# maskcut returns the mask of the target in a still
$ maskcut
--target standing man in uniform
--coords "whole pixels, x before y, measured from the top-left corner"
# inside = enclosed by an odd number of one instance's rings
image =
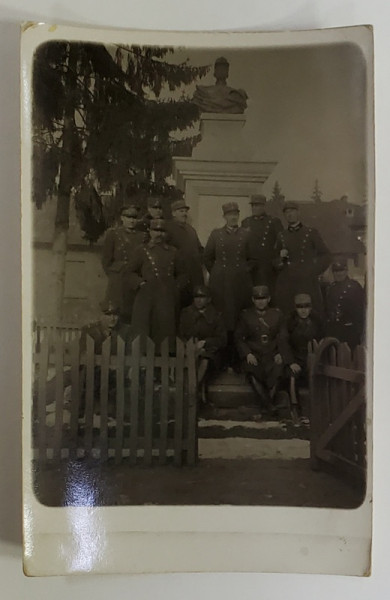
[[[365,318],[365,296],[363,288],[359,283],[348,276],[348,269],[346,260],[340,260],[333,263],[332,268],[334,282],[329,286],[326,301],[327,323],[326,332],[329,337],[335,337],[342,342],[346,342],[352,350],[357,345],[361,343],[363,338]]]
[[[139,220],[136,227],[136,229],[145,233],[149,233],[151,220],[154,219],[161,219],[163,214],[163,208],[160,196],[156,195],[151,195],[153,196],[148,197],[147,204],[147,211],[145,215]]]
[[[129,262],[133,254],[136,247],[143,243],[146,239],[146,234],[136,230],[138,214],[138,208],[135,205],[123,207],[121,213],[122,226],[108,230],[104,241],[102,255],[102,264],[105,272],[108,277],[108,285],[105,300],[110,302],[118,308],[121,320],[125,322],[130,323],[135,294],[129,285],[128,268]]]
[[[261,407],[269,412],[272,408],[272,402],[275,396],[278,384],[282,378],[284,365],[288,365],[292,371],[296,369],[288,342],[288,336],[284,318],[279,308],[269,308],[270,292],[268,286],[254,286],[252,292],[252,299],[253,307],[242,310],[235,332],[235,339],[239,355],[242,361],[243,369],[247,374],[250,382],[259,397]]]
[[[294,202],[286,202],[283,209],[284,215],[288,224],[288,228],[279,233],[276,240],[274,266],[279,272],[276,282],[275,291],[275,303],[283,312],[287,316],[294,308],[294,298],[297,293],[306,293],[310,295],[313,307],[316,312],[323,315],[323,301],[318,277],[327,269],[331,261],[330,253],[317,230],[303,225],[299,219],[298,205]]]
[[[189,209],[184,200],[177,200],[171,204],[171,210],[173,219],[166,222],[166,242],[177,249],[184,268],[187,274],[188,283],[182,291],[181,303],[181,307],[188,306],[192,301],[192,294],[195,287],[204,284],[204,279],[202,265],[202,259],[203,247],[202,247],[195,229],[187,222]]]
[[[275,282],[275,272],[273,268],[274,249],[278,233],[284,230],[280,219],[267,215],[265,208],[266,206],[266,197],[263,195],[253,195],[250,202],[252,210],[252,216],[245,218],[242,222],[242,227],[249,230],[253,234],[256,260],[256,265],[253,274],[254,285],[268,285],[272,296]]]
[[[238,226],[239,218],[239,208],[235,201],[222,205],[223,215],[227,224],[223,227],[212,231],[206,245],[204,253],[204,263],[210,274],[209,286],[214,306],[223,316],[228,334],[229,355],[226,360],[232,367],[236,361],[234,343],[234,332],[239,314],[242,309],[250,305],[252,283],[252,271],[256,263],[254,255],[250,232]]]
[[[185,277],[176,249],[166,243],[165,238],[166,229],[164,219],[151,219],[150,224],[150,241],[136,249],[129,267],[132,273],[131,286],[137,293],[134,304],[131,326],[132,337],[139,335],[147,335],[159,345],[167,336],[173,342],[176,332],[176,312],[178,304],[178,296]]]

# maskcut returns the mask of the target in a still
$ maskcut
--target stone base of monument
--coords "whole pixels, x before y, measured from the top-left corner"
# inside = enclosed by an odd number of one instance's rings
[[[255,393],[243,374],[237,374],[231,368],[220,374],[208,384],[208,400],[213,403],[215,407],[222,408],[232,408],[247,407],[256,408],[258,413],[258,401]]]

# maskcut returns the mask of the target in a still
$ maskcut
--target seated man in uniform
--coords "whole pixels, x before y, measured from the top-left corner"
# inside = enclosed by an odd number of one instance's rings
[[[211,303],[210,293],[208,288],[203,285],[199,285],[194,288],[194,297],[192,305],[181,310],[179,331],[182,338],[186,340],[193,338],[195,342],[199,355],[199,361],[197,374],[198,386],[203,404],[207,402],[206,393],[206,376],[212,367],[218,368],[220,361],[220,350],[225,347],[227,342],[227,334],[224,322],[222,316],[214,307]]]
[[[243,369],[247,374],[250,382],[259,397],[262,408],[267,411],[273,411],[273,403],[278,385],[281,381],[284,365],[289,365],[292,371],[296,370],[288,342],[288,336],[284,318],[279,309],[269,307],[270,299],[270,292],[268,286],[255,286],[252,291],[252,297],[253,307],[242,310],[235,333],[235,339],[238,352],[243,362]],[[261,414],[255,418],[260,419]]]
[[[287,321],[287,329],[289,337],[289,344],[293,357],[293,364],[287,368],[287,375],[295,378],[295,382],[298,386],[298,395],[297,400],[302,423],[307,423],[308,407],[303,405],[303,399],[299,393],[299,389],[308,385],[308,372],[307,368],[308,350],[308,344],[313,340],[320,341],[324,335],[323,321],[319,315],[313,311],[311,298],[309,294],[303,293],[296,295],[294,299],[295,309],[291,314]]]
[[[101,355],[104,343],[109,337],[111,341],[110,352],[110,356],[117,355],[118,337],[122,338],[125,343],[125,350],[130,341],[130,326],[121,322],[119,316],[119,308],[110,301],[105,300],[101,304],[102,313],[99,320],[84,326],[81,331],[80,344],[80,352],[83,353],[87,351],[87,335],[94,341],[94,355]],[[115,413],[116,391],[116,369],[109,368],[108,385],[109,394],[108,398],[109,408],[111,414]],[[99,406],[100,400],[101,366],[94,366],[94,402],[95,406]],[[82,390],[79,413],[81,415],[85,412],[86,374],[86,366],[80,368],[80,375],[82,383]]]

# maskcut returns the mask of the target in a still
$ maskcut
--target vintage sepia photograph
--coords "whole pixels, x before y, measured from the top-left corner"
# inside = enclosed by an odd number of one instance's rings
[[[373,199],[370,106],[367,57],[359,44],[346,37],[294,42],[227,44],[201,42],[140,43],[128,32],[115,41],[67,38],[46,27],[46,38],[28,55],[25,134],[29,139],[29,179],[22,206],[30,232],[30,267],[29,327],[30,397],[23,402],[30,434],[26,438],[34,500],[45,507],[218,506],[356,509],[366,500],[370,436],[367,429],[372,334]]]

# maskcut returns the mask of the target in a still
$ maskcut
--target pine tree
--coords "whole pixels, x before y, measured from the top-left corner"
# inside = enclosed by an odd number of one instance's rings
[[[320,190],[318,179],[316,179],[315,182],[313,191],[311,195],[311,199],[316,203],[318,203],[322,201],[323,192]]]
[[[56,318],[60,316],[64,287],[65,265],[70,206],[73,200],[85,238],[92,242],[99,238],[116,215],[127,194],[136,195],[142,200],[151,189],[169,197],[175,197],[178,191],[166,184],[165,179],[171,172],[171,159],[173,154],[189,153],[197,139],[190,136],[178,141],[171,134],[177,130],[184,131],[199,118],[199,110],[185,94],[185,86],[206,74],[209,67],[191,67],[187,61],[178,65],[169,63],[165,58],[174,51],[170,48],[148,47],[106,47],[102,45],[61,41],[45,43],[37,48],[33,64],[33,201],[39,209],[49,197],[56,199],[55,232],[53,242],[53,268],[51,277],[56,305],[54,311]],[[102,204],[100,193],[106,190],[115,191],[112,207],[108,212]],[[161,96],[162,90],[181,91],[176,100],[171,96],[164,100]]]
[[[275,181],[272,192],[271,201],[275,202],[279,202],[284,201],[284,196],[281,189],[280,185],[278,181]]]

